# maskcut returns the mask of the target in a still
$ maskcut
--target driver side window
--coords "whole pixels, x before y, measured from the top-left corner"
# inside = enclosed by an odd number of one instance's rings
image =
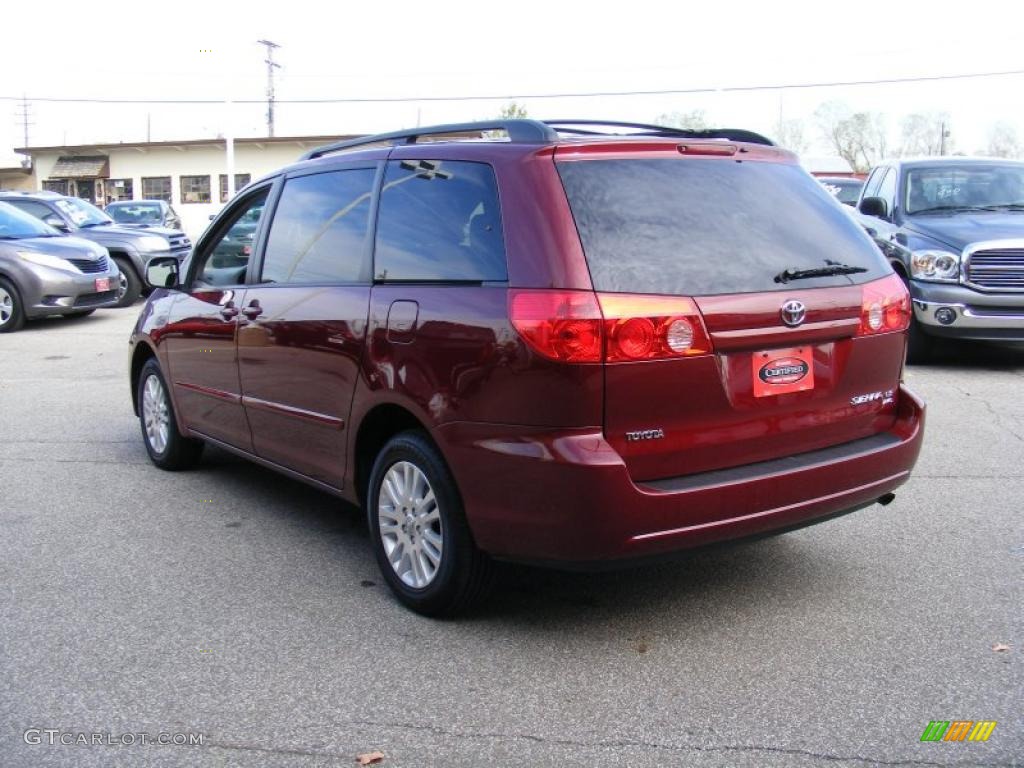
[[[269,187],[246,201],[228,222],[222,222],[219,227],[220,232],[215,242],[208,248],[203,256],[204,262],[198,265],[194,282],[197,287],[220,287],[244,284],[247,268],[255,247],[258,227],[269,192]]]

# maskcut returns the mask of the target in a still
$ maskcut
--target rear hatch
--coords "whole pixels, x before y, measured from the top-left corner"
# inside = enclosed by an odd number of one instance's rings
[[[874,435],[893,425],[910,304],[904,287],[869,238],[832,197],[785,153],[775,149],[713,143],[649,145],[636,149],[617,143],[560,147],[555,159],[577,226],[604,319],[605,371],[605,433],[637,481],[661,479],[742,465],[806,452]]]

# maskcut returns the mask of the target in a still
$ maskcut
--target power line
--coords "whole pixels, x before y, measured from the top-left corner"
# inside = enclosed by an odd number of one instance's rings
[[[275,103],[300,104],[334,104],[436,102],[503,101],[509,100],[673,95],[731,92],[745,92],[899,84],[1024,75],[1024,69],[1004,71],[865,80],[738,86],[708,87],[680,89],[547,93],[525,93],[498,95],[378,97],[370,98],[340,98],[278,99]],[[140,104],[198,105],[223,103],[223,99],[134,99],[33,97],[33,101],[51,103]],[[263,99],[235,99],[234,104],[256,104],[265,103]],[[2,101],[16,101],[24,98],[19,96],[0,96]]]

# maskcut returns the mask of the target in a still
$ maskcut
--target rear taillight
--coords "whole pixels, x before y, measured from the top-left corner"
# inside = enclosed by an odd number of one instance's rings
[[[523,339],[537,352],[545,357],[563,362],[596,363],[602,361],[602,318],[595,294],[587,291],[515,290],[510,292],[509,303],[510,320]]]
[[[707,353],[712,349],[697,306],[689,298],[622,294],[596,294],[586,291],[512,290],[509,299],[510,320],[517,331],[535,351],[550,359],[573,363],[622,362],[678,358]]]
[[[909,327],[911,314],[910,296],[902,279],[898,275],[894,274],[885,278],[862,285],[862,309],[858,335],[870,335],[898,331],[904,331]]]
[[[626,294],[597,294],[604,320],[606,360],[612,362],[665,359],[705,354],[712,349],[698,309],[693,301],[683,297],[655,296],[642,296]]]

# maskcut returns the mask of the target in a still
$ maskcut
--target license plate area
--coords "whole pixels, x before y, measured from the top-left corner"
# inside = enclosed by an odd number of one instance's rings
[[[752,373],[753,393],[756,398],[808,390],[814,388],[813,346],[806,346],[757,351],[752,354]]]
[[[95,292],[104,292],[110,290],[110,277],[105,277],[103,278],[95,278]]]

